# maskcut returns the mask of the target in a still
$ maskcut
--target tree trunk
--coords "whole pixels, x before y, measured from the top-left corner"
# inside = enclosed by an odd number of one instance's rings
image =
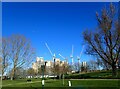
[[[112,76],[116,76],[117,74],[117,70],[116,65],[117,64],[113,63],[112,68]]]
[[[12,77],[12,80],[15,80],[15,75],[16,77],[15,71],[16,73],[16,69],[15,65],[14,65]]]
[[[15,69],[13,69],[12,80],[16,79],[15,78]]]

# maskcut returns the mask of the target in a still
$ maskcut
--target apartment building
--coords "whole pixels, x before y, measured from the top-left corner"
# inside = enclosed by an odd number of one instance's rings
[[[46,62],[46,73],[51,74],[52,72],[51,68],[55,67],[54,66],[54,62],[53,61],[45,61],[43,57],[36,57],[36,62],[32,64],[32,67],[37,74],[38,72],[38,68],[41,68],[41,65],[44,65],[45,63]],[[57,58],[55,60],[55,65],[63,66],[65,63],[65,61],[61,61],[59,60],[61,59]]]

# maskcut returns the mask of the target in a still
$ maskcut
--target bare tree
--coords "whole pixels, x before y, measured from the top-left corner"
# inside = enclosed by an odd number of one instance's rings
[[[61,76],[61,75],[66,74],[70,71],[69,66],[67,63],[68,62],[60,62],[60,63],[55,65],[55,67],[51,67],[52,72],[56,74],[55,75],[59,76],[59,80]]]
[[[87,44],[88,48],[86,49],[87,53],[87,54],[96,55],[100,57],[104,62],[111,66],[112,70],[112,75],[115,76],[116,74],[116,64],[120,57],[120,23],[118,23],[118,18],[120,18],[114,5],[111,2],[109,9],[104,8],[103,7],[102,12],[100,16],[97,12],[96,15],[98,23],[98,29],[95,30],[95,32],[86,31],[83,33],[84,39]]]
[[[98,70],[101,70],[103,68],[104,69],[108,69],[104,67],[106,66],[103,65],[105,65],[102,59],[101,61],[101,58],[97,58],[96,61],[97,67],[98,65]]]
[[[58,64],[56,64],[54,70],[56,75],[59,76],[60,76],[61,72],[60,69],[60,65]]]
[[[27,75],[30,76],[34,76],[36,74],[33,68],[29,68],[27,71]]]
[[[96,71],[98,67],[97,62],[94,60],[89,60],[88,63],[90,71]]]
[[[9,38],[10,44],[10,52],[9,50],[10,54],[10,58],[12,62],[13,67],[12,71],[13,69],[12,73],[12,77],[15,78],[16,69],[19,67],[23,67],[30,66],[27,64],[30,64],[34,56],[34,50],[31,45],[30,41],[24,36],[22,35],[17,35],[19,34],[15,35],[11,35]]]
[[[37,73],[37,75],[42,75],[42,71],[41,67],[39,67]],[[36,72],[36,71],[35,70],[35,72]]]
[[[62,67],[62,69],[63,73],[61,74],[68,74],[66,73],[70,72],[70,68],[67,62],[65,62]]]
[[[79,68],[78,64],[79,65],[78,61],[77,63],[76,61],[72,66],[75,71],[77,71]]]
[[[10,52],[9,47],[9,43],[7,38],[3,37],[2,40],[2,48],[1,52],[2,56],[2,77],[7,70],[9,63],[9,50]]]

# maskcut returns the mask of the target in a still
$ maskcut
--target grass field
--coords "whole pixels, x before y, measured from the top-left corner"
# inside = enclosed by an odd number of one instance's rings
[[[65,76],[65,78],[69,79],[73,78],[74,79],[120,79],[120,70],[117,71],[117,76],[115,77],[112,76],[112,71],[111,70],[107,71],[103,71],[105,70],[101,71],[92,72],[77,74],[79,73],[74,74],[70,74]]]
[[[111,73],[111,71],[103,71],[99,72],[95,72],[82,74],[76,74],[68,75],[68,76],[70,79],[65,79],[64,84],[63,86],[63,80],[61,79],[62,80],[57,80],[49,79],[45,80],[45,83],[44,88],[43,88],[42,87],[41,83],[41,79],[32,79],[32,82],[26,82],[27,79],[11,80],[3,80],[2,82],[2,86],[3,88],[1,89],[20,89],[18,88],[23,89],[42,89],[46,88],[44,89],[48,88],[46,89],[120,89],[119,86],[120,88],[120,80],[118,79],[112,79]],[[70,88],[68,85],[68,81],[71,81],[72,85]],[[118,72],[118,77],[114,77],[116,78],[120,78],[120,69]],[[74,79],[71,79],[72,77]],[[86,79],[83,78],[88,78]],[[111,79],[109,79],[110,77]],[[78,79],[75,79],[76,78]]]
[[[45,80],[45,86],[43,87],[50,89],[62,89],[60,88],[64,89],[62,88],[67,89],[91,89],[89,88],[94,89],[98,89],[99,87],[99,89],[103,88],[107,89],[107,88],[111,89],[109,88],[114,89],[118,89],[119,87],[119,80],[115,79],[108,79],[110,80],[106,79],[82,79],[76,80],[78,79],[74,80],[76,79],[71,80],[73,79],[69,80],[65,80],[65,84],[63,86],[63,80],[54,80],[48,79],[50,80]],[[26,79],[22,79],[18,80],[13,80],[15,81],[11,80],[3,80],[2,84],[3,88],[1,89],[9,89],[7,88],[12,89],[10,88],[14,89],[13,88],[15,89],[17,88],[24,89],[42,89],[41,80],[42,79],[32,79],[32,82],[26,82]],[[71,81],[72,85],[71,87],[68,87],[68,81]]]

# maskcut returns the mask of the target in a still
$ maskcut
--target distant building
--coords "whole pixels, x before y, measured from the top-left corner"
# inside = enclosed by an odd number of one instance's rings
[[[61,61],[60,64],[60,66],[63,66],[65,63],[65,61]]]
[[[51,67],[53,64],[54,63],[50,61],[46,61],[47,63],[46,62],[46,67]]]
[[[82,62],[80,71],[83,72],[87,72],[87,62]]]
[[[84,67],[87,67],[87,62],[82,62],[82,66]]]
[[[47,62],[46,65],[46,73],[47,75],[51,75],[52,74],[52,70],[51,69],[53,66],[53,62],[51,61],[45,61]]]
[[[44,58],[42,57],[37,57],[36,59],[36,63],[39,65],[43,65],[44,63]]]
[[[41,66],[42,65],[44,64],[44,58],[42,57],[37,57],[36,60],[36,62],[32,64],[32,67],[37,74],[38,72],[38,70]]]
[[[55,60],[55,65],[59,65],[60,64],[60,60],[61,59],[57,58]]]
[[[54,67],[54,62],[53,61],[45,61],[44,59],[43,57],[36,57],[36,62],[32,64],[32,67],[37,74],[40,67],[41,69],[41,65],[45,65],[43,64],[46,62],[46,74],[52,74],[52,71],[54,70],[50,69]],[[64,61],[60,61],[59,57],[58,59],[57,57],[55,60],[55,65],[63,66],[66,62]]]
[[[37,74],[38,71],[38,67],[36,62],[34,63],[32,63],[32,67]]]

